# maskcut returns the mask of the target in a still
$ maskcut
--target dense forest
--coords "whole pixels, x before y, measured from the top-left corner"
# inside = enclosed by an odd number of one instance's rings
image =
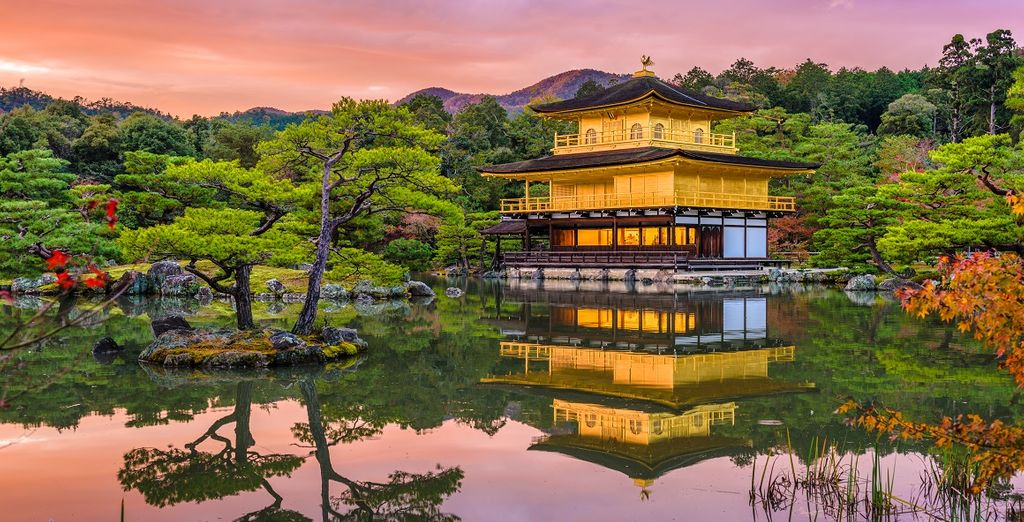
[[[54,99],[24,88],[0,89],[1,106],[16,107],[0,115],[0,234],[8,245],[0,254],[3,277],[37,274],[46,268],[39,253],[59,249],[104,263],[127,263],[165,258],[211,260],[227,275],[254,264],[293,266],[309,263],[319,245],[329,243],[327,271],[341,278],[368,278],[387,284],[406,272],[456,264],[482,266],[491,261],[491,248],[478,230],[497,222],[499,198],[521,196],[521,184],[480,177],[477,166],[534,158],[550,153],[553,133],[573,132],[571,124],[539,118],[528,109],[511,114],[490,96],[450,114],[440,98],[420,93],[399,105],[341,100],[333,109],[299,116],[270,109],[179,120],[157,111],[114,102]],[[809,264],[894,273],[932,264],[936,257],[970,249],[1022,250],[1022,228],[1004,203],[1024,180],[1024,150],[1019,142],[1024,124],[1024,55],[1008,30],[997,30],[977,40],[956,35],[943,47],[938,66],[902,71],[838,68],[808,60],[790,69],[762,68],[742,57],[716,76],[697,66],[670,79],[680,87],[757,105],[754,115],[719,122],[715,132],[736,133],[741,155],[821,163],[816,174],[776,180],[775,194],[796,196],[799,212],[774,221],[770,250]],[[329,213],[322,213],[319,172],[327,169],[346,182],[326,188]],[[318,241],[317,232],[326,214],[332,215],[328,241]],[[102,219],[112,200],[117,210],[116,224]],[[577,95],[605,88],[598,82],[586,81]],[[330,150],[348,150],[342,163],[331,163]],[[349,129],[351,141],[339,140],[338,129]],[[530,193],[544,196],[542,184]]]

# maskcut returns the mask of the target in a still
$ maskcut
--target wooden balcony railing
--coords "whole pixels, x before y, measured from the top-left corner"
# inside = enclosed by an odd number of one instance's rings
[[[651,126],[622,130],[585,132],[581,134],[555,134],[553,153],[578,152],[634,147],[656,146],[669,147],[680,147],[708,151],[732,153],[736,152],[736,145],[735,133],[727,134],[672,130],[656,126]]]
[[[522,266],[541,267],[568,267],[635,268],[653,268],[688,269],[689,253],[684,251],[606,251],[536,251],[508,252],[503,254],[503,262],[505,266],[516,267]]]
[[[746,210],[758,210],[790,212],[795,211],[795,200],[791,197],[764,196],[725,193],[673,191],[673,192],[639,193],[613,193],[577,196],[537,197],[501,199],[500,210],[504,213],[523,213],[596,210],[606,210],[676,206]]]

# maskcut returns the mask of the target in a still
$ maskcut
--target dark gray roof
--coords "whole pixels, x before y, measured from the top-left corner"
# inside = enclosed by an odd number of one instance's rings
[[[630,102],[653,94],[670,102],[691,106],[738,112],[750,112],[756,109],[753,105],[707,96],[701,93],[666,83],[653,76],[635,77],[616,85],[611,86],[597,93],[567,100],[531,106],[533,110],[539,113],[549,113],[618,105]]]
[[[504,220],[492,226],[480,230],[480,234],[491,235],[514,235],[523,234],[526,230],[526,222],[523,220]]]
[[[693,160],[738,165],[803,170],[818,168],[817,164],[761,159],[729,154],[695,151],[671,148],[651,147],[642,147],[629,149],[554,155],[531,160],[480,167],[479,171],[496,174],[508,174],[551,171],[641,163],[665,159],[675,156],[683,157]]]

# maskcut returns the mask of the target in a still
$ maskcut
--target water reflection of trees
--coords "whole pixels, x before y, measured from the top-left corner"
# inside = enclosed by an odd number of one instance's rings
[[[990,371],[990,357],[975,353],[945,326],[908,319],[895,303],[878,300],[874,306],[854,305],[842,293],[822,291],[805,294],[767,295],[767,315],[773,336],[799,346],[799,358],[775,370],[777,379],[817,382],[822,392],[786,396],[784,409],[777,397],[751,398],[740,401],[735,425],[718,426],[719,435],[752,439],[753,445],[733,457],[740,466],[785,444],[787,429],[798,457],[805,461],[814,458],[805,454],[815,436],[844,441],[853,452],[874,446],[882,455],[895,451],[898,445],[851,429],[832,414],[838,395],[877,399],[921,416],[956,413],[968,400],[971,411],[985,411],[992,417],[1013,418],[1021,414],[1008,406],[1013,391],[1004,378]],[[550,397],[535,396],[506,388],[482,388],[474,384],[501,366],[497,349],[500,330],[480,317],[510,317],[523,303],[501,298],[496,286],[471,287],[463,299],[439,299],[434,304],[359,316],[349,310],[334,324],[358,327],[373,348],[357,370],[315,378],[325,446],[335,447],[375,436],[387,424],[424,431],[453,420],[493,435],[512,417],[544,431],[552,427]],[[215,405],[231,405],[239,399],[237,379],[186,379],[130,364],[132,350],[144,346],[150,336],[145,319],[116,315],[93,329],[69,330],[63,345],[24,355],[4,377],[12,390],[23,394],[10,408],[0,410],[0,422],[73,428],[84,415],[126,412],[126,427],[186,422]],[[373,492],[396,492],[409,484],[437,486],[442,493],[455,475],[437,470],[420,482],[402,472],[350,494],[347,484],[331,475],[326,482],[346,490],[324,502],[336,513],[356,518],[366,511],[357,502],[386,512],[405,500],[385,502]],[[304,377],[295,375],[254,380],[251,404],[266,404],[281,400],[308,400],[296,382]],[[95,339],[109,334],[129,345],[129,353],[118,364],[104,365],[81,357]],[[310,422],[302,422],[293,433],[311,452],[302,459],[320,466]],[[213,431],[231,442],[231,455],[243,444],[229,431],[237,427],[232,420]],[[220,454],[223,442],[208,436],[196,450]],[[343,463],[322,467],[350,480]],[[780,419],[785,427],[758,425],[760,419]],[[899,444],[901,450],[925,449],[923,444]],[[27,385],[49,376],[45,386]],[[70,368],[66,374],[54,374],[54,368]]]
[[[273,498],[273,503],[257,512],[262,518],[250,518],[248,514],[240,520],[265,519],[271,515],[288,514],[280,509],[282,498],[266,479],[273,477],[288,476],[302,464],[304,458],[289,454],[262,454],[252,450],[255,443],[250,427],[253,385],[252,381],[240,381],[236,387],[234,408],[231,413],[214,421],[203,434],[182,448],[136,448],[124,454],[124,464],[117,477],[125,488],[138,490],[149,504],[162,507],[190,501],[195,502],[221,498],[245,491],[254,491],[262,487]],[[203,451],[198,448],[208,441],[221,444],[219,451]],[[233,425],[233,433],[227,437],[219,432],[228,425]]]
[[[437,470],[424,473],[394,472],[389,475],[388,482],[357,481],[343,475],[336,470],[332,462],[330,448],[336,444],[353,442],[379,434],[385,423],[365,417],[372,412],[359,411],[359,416],[347,418],[324,418],[315,381],[306,379],[299,383],[309,422],[295,426],[293,430],[299,440],[311,445],[320,470],[321,484],[321,505],[323,520],[459,520],[456,516],[440,512],[440,505],[449,496],[459,490],[464,475],[460,468],[438,466]],[[346,486],[347,490],[335,497],[330,497],[330,486],[333,481]],[[350,511],[342,512],[347,507]]]
[[[125,488],[138,490],[149,504],[160,507],[186,502],[199,502],[218,499],[244,492],[262,489],[271,497],[273,503],[259,510],[242,516],[237,520],[309,520],[301,514],[280,508],[283,500],[268,480],[275,477],[288,477],[312,456],[320,469],[322,520],[424,519],[433,520],[458,520],[454,515],[444,513],[439,509],[445,499],[459,489],[464,474],[459,467],[441,467],[423,474],[398,470],[391,473],[386,482],[356,480],[338,471],[332,462],[330,449],[339,444],[347,444],[378,435],[389,420],[373,416],[373,411],[356,405],[346,411],[350,416],[326,415],[322,410],[315,375],[307,375],[298,382],[308,421],[293,426],[292,432],[299,443],[313,450],[307,455],[279,454],[262,454],[253,450],[255,443],[250,425],[254,383],[250,379],[237,382],[232,412],[216,420],[197,438],[179,448],[164,449],[144,447],[127,451],[118,477]],[[338,495],[330,496],[331,486],[336,483],[347,488]],[[216,451],[203,451],[211,445],[217,445]],[[230,434],[221,433],[229,426],[233,427]]]

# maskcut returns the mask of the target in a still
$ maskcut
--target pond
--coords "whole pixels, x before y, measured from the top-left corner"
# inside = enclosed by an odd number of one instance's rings
[[[246,373],[172,371],[138,364],[134,358],[151,339],[150,318],[183,313],[193,325],[231,325],[230,305],[165,300],[123,301],[38,348],[21,351],[3,364],[2,388],[7,406],[0,409],[0,502],[5,520],[319,520],[382,518],[448,520],[748,520],[863,517],[861,508],[836,506],[811,488],[799,489],[786,482],[829,466],[868,496],[873,471],[891,495],[920,507],[893,506],[894,518],[915,518],[962,508],[926,507],[931,475],[950,459],[922,442],[890,441],[848,426],[833,410],[846,398],[878,401],[922,422],[970,411],[1013,422],[1023,421],[1012,379],[994,370],[994,361],[949,325],[907,317],[893,298],[803,286],[676,290],[591,283],[434,281],[439,297],[431,303],[323,304],[325,324],[356,327],[370,348],[363,358],[325,367]],[[287,328],[299,305],[255,303],[257,320]],[[128,348],[120,355],[96,360],[89,351],[96,339],[110,335]],[[987,517],[1004,517],[1006,506],[988,498],[979,507]],[[466,291],[460,298],[445,297],[443,290],[453,284]]]

